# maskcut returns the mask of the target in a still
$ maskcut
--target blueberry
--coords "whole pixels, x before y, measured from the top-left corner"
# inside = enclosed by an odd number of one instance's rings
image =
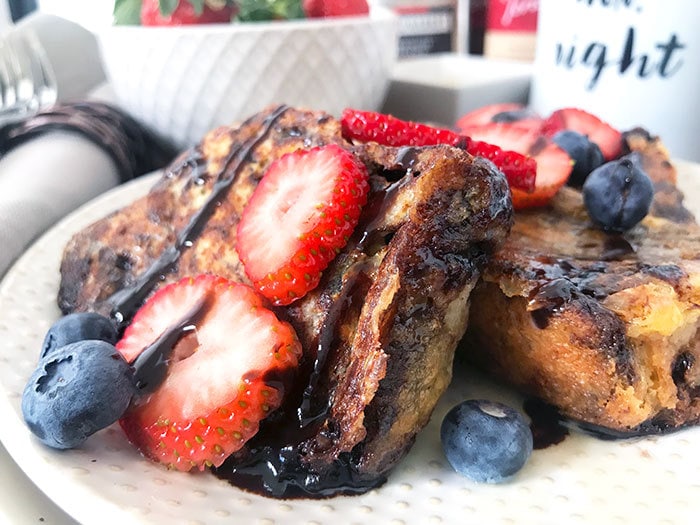
[[[107,318],[96,313],[82,312],[67,315],[56,321],[48,331],[45,337],[40,358],[46,358],[57,349],[69,344],[83,340],[101,340],[113,344],[118,340],[118,335],[114,324]]]
[[[97,340],[86,340],[69,344],[55,350],[46,358],[41,361],[25,387],[22,399],[22,410],[25,421],[30,429],[43,443],[54,448],[64,449],[77,447],[90,435],[116,421],[125,412],[135,392],[132,369],[112,344]]]
[[[604,163],[605,159],[598,145],[588,139],[588,137],[575,131],[565,130],[555,134],[552,139],[559,147],[565,150],[574,162],[573,169],[568,181],[569,186],[581,187],[590,173]]]
[[[592,220],[603,229],[614,232],[623,232],[633,227],[646,216],[650,208],[654,194],[653,184],[648,176],[641,168],[640,162],[634,153],[617,160],[609,162],[599,167],[590,174],[583,187],[584,203]]]
[[[482,400],[468,400],[457,405],[448,412],[441,425],[441,437],[444,453],[451,466],[459,473],[478,482],[497,483],[505,480],[519,471],[528,459],[533,449],[533,439],[531,431],[523,416],[512,408],[499,403]]]

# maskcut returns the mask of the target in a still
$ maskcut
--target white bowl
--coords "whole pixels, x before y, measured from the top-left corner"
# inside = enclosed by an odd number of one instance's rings
[[[345,107],[372,110],[380,109],[386,93],[392,68],[396,60],[398,44],[396,17],[386,9],[373,9],[371,16],[288,21],[172,27],[117,26],[108,28],[99,34],[100,44],[105,70],[119,104],[141,122],[181,148],[195,144],[212,128],[242,120],[270,104],[279,103],[327,111],[337,117]]]

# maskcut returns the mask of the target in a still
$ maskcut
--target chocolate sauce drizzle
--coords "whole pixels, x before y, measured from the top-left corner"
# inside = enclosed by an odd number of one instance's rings
[[[189,333],[196,331],[197,327],[211,309],[213,300],[211,296],[206,295],[177,321],[170,326],[151,344],[142,351],[133,363],[135,385],[141,395],[153,392],[161,383],[167,374],[168,368],[172,360],[173,351],[180,340]]]
[[[523,409],[530,418],[531,421],[530,426],[533,437],[533,449],[538,450],[561,443],[569,435],[569,431],[564,424],[564,418],[555,407],[544,402],[536,398],[525,399],[523,405]]]
[[[226,195],[237,179],[241,168],[255,147],[266,138],[275,122],[287,111],[287,106],[279,106],[266,117],[258,134],[252,137],[230,152],[217,176],[213,189],[205,203],[193,216],[177,237],[175,243],[164,251],[161,255],[133,284],[118,291],[105,301],[111,305],[111,318],[122,328],[128,322],[156,284],[164,279],[165,274],[175,266],[184,250],[192,246],[194,240],[199,236],[218,205],[225,199]]]
[[[334,301],[329,295],[322,299],[329,302],[330,306],[321,327],[316,348],[316,354],[307,385],[304,389],[297,413],[300,429],[319,423],[327,416],[330,405],[330,399],[322,407],[315,410],[312,406],[312,397],[318,385],[319,380],[327,363],[331,349],[336,339],[339,322],[341,315],[349,305],[352,300],[353,291],[360,275],[365,268],[363,264],[355,262],[343,278],[340,291]]]
[[[529,301],[528,306],[533,321],[539,329],[544,329],[548,327],[551,317],[562,310],[566,304],[579,294],[578,289],[574,283],[566,278],[557,278],[536,288],[531,295]]]
[[[610,234],[606,239],[603,248],[600,259],[604,261],[610,261],[623,260],[630,257],[636,253],[636,249],[626,238],[621,235]]]
[[[634,438],[669,434],[680,430],[690,424],[677,426],[673,421],[672,411],[663,411],[652,418],[634,427],[622,430],[618,430],[566,417],[555,407],[537,398],[531,398],[524,401],[523,408],[532,421],[530,425],[533,435],[533,449],[542,449],[561,443],[574,431],[589,435],[602,440],[626,440]]]
[[[363,251],[373,240],[374,234],[380,231],[379,225],[386,211],[390,208],[394,201],[396,195],[402,187],[408,184],[411,179],[411,175],[407,175],[378,192],[378,197],[369,204],[369,220],[365,221],[365,227],[356,229],[362,233],[353,248],[359,251]]]

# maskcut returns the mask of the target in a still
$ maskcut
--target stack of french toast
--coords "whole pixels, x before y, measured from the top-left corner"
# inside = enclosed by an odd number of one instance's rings
[[[589,220],[580,189],[561,187],[547,203],[514,212],[501,155],[489,160],[471,154],[463,142],[393,145],[348,136],[340,120],[321,112],[281,107],[267,109],[236,126],[211,131],[198,146],[178,157],[145,196],[75,235],[64,250],[58,301],[63,312],[92,311],[118,316],[122,325],[157,290],[188,275],[212,273],[237,282],[250,283],[236,248],[236,228],[247,203],[269,165],[290,151],[334,144],[352,153],[368,170],[370,190],[358,225],[323,274],[318,286],[296,302],[274,308],[278,316],[292,325],[303,347],[297,384],[252,440],[217,470],[264,478],[265,490],[281,496],[292,485],[308,492],[363,491],[378,484],[407,452],[451,380],[455,350],[502,381],[551,404],[577,425],[613,436],[664,432],[700,421],[700,229],[684,206],[675,182],[676,172],[661,141],[640,129],[622,135],[622,151],[636,151],[656,190],[652,207],[641,223],[622,233],[608,233]],[[184,242],[178,241],[224,182],[230,185],[217,196],[210,214]]]

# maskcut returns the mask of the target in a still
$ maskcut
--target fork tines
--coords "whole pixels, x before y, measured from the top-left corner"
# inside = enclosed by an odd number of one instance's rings
[[[49,60],[37,36],[33,32],[20,33],[11,33],[0,40],[0,126],[32,115],[42,109],[55,103],[57,95],[56,80]]]

